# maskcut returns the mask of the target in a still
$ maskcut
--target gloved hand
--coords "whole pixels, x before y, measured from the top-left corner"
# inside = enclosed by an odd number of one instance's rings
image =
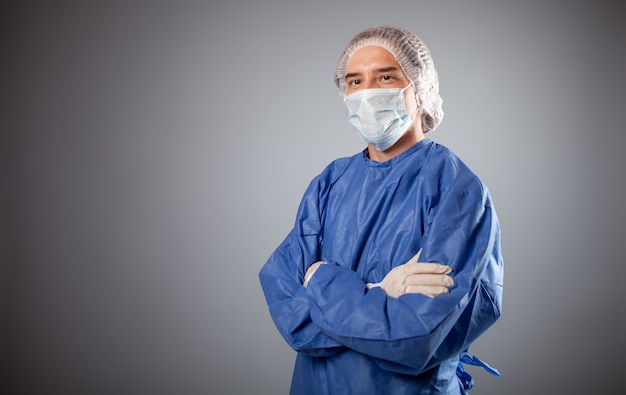
[[[306,288],[311,278],[320,265],[327,263],[323,261],[319,261],[314,263],[307,269],[307,270],[305,274],[303,284],[304,288]]]
[[[449,292],[449,288],[454,284],[454,280],[448,275],[452,270],[449,266],[435,263],[417,263],[421,252],[421,248],[417,254],[404,264],[400,265],[391,270],[384,278],[382,282],[374,284],[368,283],[367,288],[379,286],[384,290],[387,295],[395,298],[408,293],[420,293],[430,297],[438,296]]]

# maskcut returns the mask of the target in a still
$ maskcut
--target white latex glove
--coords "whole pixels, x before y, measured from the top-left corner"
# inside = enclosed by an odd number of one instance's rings
[[[304,288],[306,288],[308,284],[308,283],[313,275],[319,267],[321,265],[327,263],[323,261],[319,261],[314,263],[307,269],[307,270],[305,274],[303,284]]]
[[[411,293],[420,293],[430,297],[435,297],[449,292],[449,288],[454,284],[454,280],[448,275],[452,270],[449,266],[435,263],[417,263],[421,252],[421,248],[417,254],[404,264],[396,267],[389,272],[385,277],[382,282],[374,284],[368,283],[366,287],[370,288],[380,286],[385,292],[389,296],[396,298],[404,294]]]

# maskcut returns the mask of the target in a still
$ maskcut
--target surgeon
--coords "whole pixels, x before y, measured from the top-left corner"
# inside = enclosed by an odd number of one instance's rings
[[[449,149],[424,136],[438,127],[443,116],[437,73],[429,51],[422,41],[406,29],[390,26],[371,27],[355,35],[342,51],[334,80],[344,101],[349,122],[368,145],[361,153],[333,161],[310,183],[300,203],[294,227],[260,270],[260,280],[274,323],[288,344],[297,352],[290,394],[466,394],[474,382],[463,365],[478,365],[499,376],[498,371],[467,353],[469,346],[501,316],[503,270],[498,219],[487,186]]]

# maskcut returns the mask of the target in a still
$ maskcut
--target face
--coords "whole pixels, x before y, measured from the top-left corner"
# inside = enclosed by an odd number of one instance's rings
[[[389,88],[404,88],[410,83],[409,79],[405,76],[400,66],[394,56],[384,48],[376,46],[366,46],[356,51],[347,62],[346,69],[346,95],[350,94],[362,89]],[[410,86],[405,92],[405,104],[407,113],[412,116],[417,109],[417,102],[413,86]]]

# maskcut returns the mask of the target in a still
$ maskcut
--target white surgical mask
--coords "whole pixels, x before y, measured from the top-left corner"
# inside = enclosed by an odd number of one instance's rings
[[[398,141],[407,130],[412,120],[405,110],[404,92],[411,84],[403,88],[383,88],[363,89],[344,97],[348,113],[348,121],[358,132],[363,139],[380,151],[385,151]]]

